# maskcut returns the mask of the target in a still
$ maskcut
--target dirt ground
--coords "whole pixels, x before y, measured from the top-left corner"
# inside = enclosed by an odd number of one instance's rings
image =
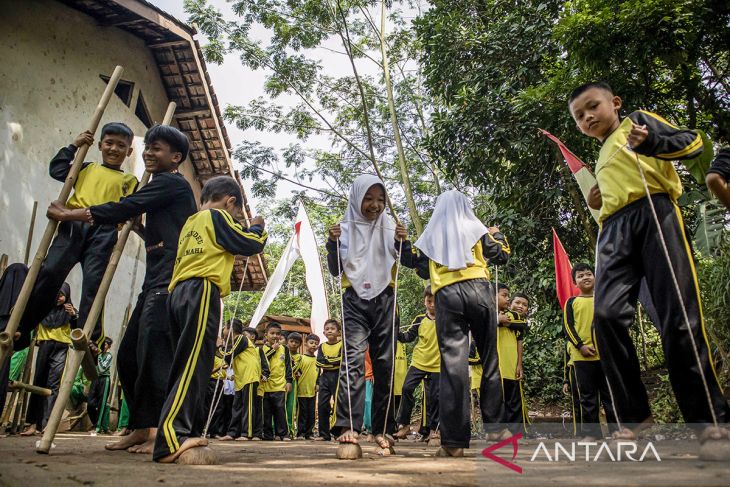
[[[309,441],[275,442],[210,442],[221,464],[213,466],[183,466],[154,464],[150,457],[122,452],[106,452],[102,446],[113,437],[82,434],[59,434],[50,455],[39,455],[33,450],[37,438],[0,437],[0,486],[70,486],[87,485],[102,486],[189,485],[322,486],[356,485],[361,486],[434,486],[551,485],[559,486],[580,485],[689,485],[696,487],[707,485],[730,485],[730,463],[710,463],[697,460],[697,442],[665,441],[652,443],[662,461],[649,454],[643,462],[585,462],[585,455],[577,454],[575,461],[549,461],[542,450],[534,461],[530,461],[541,441],[521,442],[515,464],[524,470],[521,474],[482,456],[482,450],[488,445],[483,441],[474,442],[466,457],[461,459],[433,458],[436,448],[409,441],[397,443],[395,456],[383,458],[374,454],[374,444],[363,444],[364,459],[357,461],[340,461],[335,458],[337,444]],[[501,458],[512,460],[512,445],[493,452]],[[546,450],[553,456],[555,440],[545,440]],[[570,445],[569,440],[562,440],[562,445]]]

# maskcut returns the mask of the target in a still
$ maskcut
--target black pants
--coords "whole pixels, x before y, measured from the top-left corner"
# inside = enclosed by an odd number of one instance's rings
[[[578,395],[577,380],[575,374],[575,367],[572,365],[568,367],[568,381],[571,404],[571,409],[573,422],[572,435],[576,436],[582,431],[580,426],[582,422],[580,400],[579,393]]]
[[[168,298],[168,312],[170,316],[170,326],[172,338],[177,344],[168,382],[167,393],[161,414],[153,455],[155,460],[176,452],[187,438],[201,436],[207,419],[206,392],[213,366],[220,315],[220,296],[218,287],[206,279],[194,278],[182,282],[177,285]]]
[[[100,284],[114,246],[117,240],[117,231],[114,225],[91,225],[81,222],[60,222],[56,236],[42,265],[20,323],[21,336],[15,345],[16,350],[27,347],[30,341],[30,333],[51,310],[55,305],[58,292],[70,272],[77,263],[81,264],[83,278],[77,325],[83,328]],[[92,340],[100,346],[104,339],[103,309],[91,335]]]
[[[471,434],[470,425],[470,385],[468,360],[469,352],[469,331],[474,338],[482,364],[483,371],[480,389],[480,408],[485,431],[492,432],[499,428],[503,408],[501,380],[496,343],[496,316],[493,287],[486,279],[475,279],[455,283],[438,290],[435,295],[437,312],[436,323],[441,359],[440,390],[441,401],[439,411],[441,438],[442,445],[454,448],[468,448]]]
[[[299,414],[297,420],[297,437],[300,437],[308,439],[313,436],[313,429],[315,421],[315,415],[316,397],[297,397],[298,412]]]
[[[129,321],[117,355],[117,365],[119,377],[129,410],[129,429],[154,428],[158,425],[163,404],[166,397],[166,388],[174,355],[175,347],[171,334],[167,305],[168,293],[166,287],[147,290],[139,295],[137,303]]]
[[[243,436],[249,438],[253,437],[257,422],[261,422],[260,415],[260,409],[257,416],[256,405],[258,382],[245,384],[241,390],[235,392],[230,421],[227,430],[227,435],[236,438]]]
[[[389,287],[373,300],[362,300],[351,287],[343,293],[343,349],[348,361],[350,398],[348,402],[348,386],[344,355],[340,370],[336,406],[335,430],[338,434],[351,428],[359,432],[364,422],[365,392],[365,354],[368,347],[373,369],[374,383],[372,406],[372,434],[377,435],[394,432],[395,428],[395,408],[393,402],[392,377],[394,369],[394,328],[398,330],[399,322],[397,315],[395,327],[393,323],[393,313],[395,301],[393,289]]]
[[[680,409],[686,422],[705,424],[713,422],[700,369],[709,388],[713,410],[720,424],[727,421],[728,405],[718,381],[708,344],[702,316],[699,289],[692,256],[679,209],[666,195],[653,195],[652,200],[655,207],[689,321],[691,332],[687,330],[680,303],[647,198],[643,198],[619,210],[604,222],[597,245],[594,327],[602,365],[612,394],[615,410],[620,422],[629,425],[639,423],[651,415],[646,391],[640,377],[640,364],[628,330],[634,321],[636,303],[641,279],[645,278],[658,318],[656,325],[660,334],[671,383]],[[699,365],[695,358],[690,333],[693,337],[700,359]]]
[[[288,426],[286,418],[286,392],[282,391],[265,392],[263,396],[263,440],[273,440],[274,436],[283,438],[288,436]]]
[[[40,341],[38,347],[33,385],[50,389],[52,394],[46,397],[31,393],[26,422],[35,423],[37,430],[44,430],[51,411],[58,395],[59,386],[64,370],[69,345],[52,340]]]
[[[408,369],[403,386],[401,400],[397,415],[397,423],[401,425],[406,425],[410,424],[412,410],[414,406],[414,393],[419,383],[423,383],[422,397],[424,398],[422,410],[422,426],[420,433],[426,435],[429,431],[438,429],[439,417],[438,418],[439,391],[439,373],[432,373],[424,371],[413,366]]]
[[[514,434],[524,429],[522,396],[520,382],[516,380],[507,379],[503,379],[502,383],[504,398],[504,409],[502,418],[502,422],[509,431]]]
[[[581,436],[590,436],[601,439],[602,434],[599,417],[599,407],[603,405],[610,430],[616,430],[616,421],[613,404],[611,402],[606,380],[600,361],[582,361],[576,360],[573,364],[576,390],[580,407],[580,424],[578,431]]]
[[[339,370],[324,370],[318,379],[318,383],[319,387],[317,403],[318,415],[318,426],[319,436],[325,440],[329,441],[331,439],[332,409],[331,401],[334,397],[336,407],[337,390],[339,379]]]

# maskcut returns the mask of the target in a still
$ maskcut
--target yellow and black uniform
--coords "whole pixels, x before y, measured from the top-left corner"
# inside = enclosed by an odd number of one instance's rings
[[[482,372],[481,358],[477,350],[475,341],[472,339],[470,342],[470,348],[468,358],[469,368],[470,388],[478,399],[478,397],[481,384]]]
[[[234,438],[244,436],[250,439],[257,435],[261,438],[261,403],[256,394],[262,377],[268,378],[269,374],[268,362],[262,349],[256,347],[252,340],[244,335],[240,335],[234,339],[231,356],[234,378],[234,398],[231,417],[227,432],[227,436]]]
[[[523,341],[527,326],[526,318],[516,312],[509,310],[504,313],[509,319],[509,323],[498,326],[497,336],[500,372],[502,379],[504,406],[502,422],[513,434],[526,427],[527,422],[526,409],[523,399],[523,393],[520,380],[516,378],[516,370],[519,362],[518,357],[518,344]]]
[[[287,392],[285,399],[287,425],[290,438],[295,438],[298,413],[297,393],[298,383],[297,379],[300,372],[301,359],[302,355],[298,351],[295,353],[290,350],[290,355],[293,380],[289,392]]]
[[[507,264],[511,251],[508,241],[502,233],[484,234],[472,248],[473,262],[461,270],[452,270],[431,260],[420,252],[411,252],[412,266],[421,278],[430,280],[435,299],[437,332],[440,338],[441,370],[441,397],[449,397],[450,401],[440,401],[439,412],[442,445],[453,448],[468,448],[471,436],[470,407],[469,366],[465,358],[469,353],[469,331],[475,340],[478,353],[482,360],[482,376],[480,388],[482,418],[485,431],[492,432],[498,430],[503,410],[502,391],[497,348],[497,327],[494,286],[489,282],[490,274],[487,264],[498,265]]]
[[[636,298],[642,279],[655,306],[670,377],[679,407],[686,423],[705,424],[713,422],[711,406],[719,423],[728,421],[728,406],[717,377],[706,334],[695,267],[681,212],[676,202],[683,189],[671,160],[697,157],[704,149],[701,136],[690,130],[679,129],[654,113],[638,111],[629,115],[603,143],[596,168],[596,175],[603,203],[600,216],[602,224],[596,251],[595,331],[606,377],[611,387],[616,412],[622,423],[639,423],[651,415],[645,387],[641,381],[639,361],[629,331],[635,315]],[[626,145],[632,122],[648,127],[647,139],[632,151]],[[653,211],[646,193],[637,164],[637,157],[645,176],[653,205]],[[695,350],[684,319],[685,311],[697,350]],[[706,380],[712,405],[708,403],[702,374]],[[676,276],[679,285],[680,301],[671,273]],[[585,392],[579,376],[580,395]],[[655,221],[654,210],[661,228],[660,232]],[[700,366],[696,363],[695,352],[700,358]],[[670,253],[668,263],[664,248]]]
[[[230,278],[234,255],[253,255],[262,252],[267,236],[266,232],[257,224],[246,230],[224,210],[210,209],[198,212],[189,218],[181,231],[173,277],[169,289],[168,307],[173,340],[177,345],[168,383],[167,396],[163,406],[153,456],[157,460],[176,452],[186,438],[201,436],[206,418],[198,413],[213,364],[220,316],[220,299],[230,292]]]
[[[408,329],[398,334],[398,341],[405,343],[419,339],[412,351],[412,360],[407,372],[403,386],[402,396],[396,419],[399,425],[408,425],[411,421],[411,415],[414,404],[414,394],[418,384],[423,384],[422,393],[422,414],[422,421],[420,433],[425,436],[432,430],[436,430],[439,423],[438,409],[439,397],[440,356],[436,332],[436,325],[434,317],[429,317],[427,314],[417,315]]]
[[[318,374],[316,357],[312,355],[303,355],[300,356],[299,369],[299,375],[297,379],[297,406],[298,410],[297,425],[297,437],[308,439],[312,438],[315,419],[316,389]]]
[[[318,349],[316,360],[316,366],[321,370],[317,380],[317,384],[319,388],[317,404],[318,406],[318,428],[320,437],[327,441],[331,440],[331,434],[332,414],[333,408],[331,402],[334,398],[336,404],[339,373],[342,357],[342,341],[339,340],[333,344],[326,342],[322,343]]]
[[[400,399],[402,395],[403,386],[408,368],[408,364],[405,343],[400,342],[396,342],[395,357],[394,378],[393,393],[395,397],[395,408],[397,412],[400,403]]]
[[[292,364],[289,349],[284,345],[280,345],[274,349],[266,343],[262,348],[269,363],[270,373],[268,379],[263,385],[263,440],[282,439],[288,436],[288,430],[286,418],[286,392],[285,385],[293,383]]]
[[[75,221],[66,221],[59,224],[57,233],[40,270],[19,325],[20,337],[15,343],[16,350],[27,347],[30,341],[30,333],[54,307],[57,292],[75,265],[80,263],[82,271],[82,285],[77,324],[81,328],[85,323],[117,238],[117,228],[110,224],[92,224]],[[74,185],[74,192],[66,206],[70,208],[77,208],[117,201],[133,193],[138,185],[135,176],[104,164],[85,162]],[[65,181],[76,153],[76,147],[72,145],[61,149],[51,161],[49,169],[50,176],[60,182]],[[99,347],[104,339],[102,312],[90,337]]]
[[[584,357],[580,351],[580,347],[585,346],[594,347],[594,332],[593,328],[594,314],[594,296],[581,296],[573,296],[566,301],[564,309],[564,329],[568,342],[568,351],[574,373],[576,390],[580,407],[580,430],[581,436],[601,437],[601,430],[599,420],[599,406],[603,405],[610,430],[616,428],[616,420],[609,390],[597,351],[595,357]]]
[[[339,388],[337,392],[334,427],[339,433],[350,429],[351,424],[358,433],[364,424],[366,389],[364,373],[365,369],[365,354],[368,349],[374,374],[371,415],[372,434],[376,436],[395,429],[394,389],[391,379],[394,373],[394,334],[399,326],[399,314],[394,312],[395,300],[393,280],[379,295],[371,299],[360,298],[354,288],[349,285],[347,275],[343,272],[342,280],[343,288],[343,322],[346,329],[349,380],[343,370],[339,377]],[[326,244],[328,269],[333,276],[338,276],[343,267],[342,263],[337,261],[337,243],[329,238]],[[401,250],[401,264],[411,268],[411,242],[407,240],[401,242],[393,239],[393,251]],[[396,271],[396,263],[389,269],[394,279]]]
[[[38,348],[33,381],[33,385],[50,389],[52,393],[47,397],[31,394],[27,415],[27,422],[31,424],[35,423],[37,430],[42,431],[45,427],[56,399],[64,370],[68,348],[71,343],[70,336],[70,329],[76,326],[77,317],[75,313],[69,313],[63,304],[55,307],[41,322],[38,326],[36,334],[36,344]],[[65,296],[65,304],[71,304],[70,295],[70,286],[64,282],[59,295]]]
[[[175,350],[167,311],[168,287],[172,277],[180,233],[188,218],[197,211],[196,202],[190,185],[180,173],[164,172],[153,174],[149,183],[130,196],[120,201],[91,206],[89,210],[96,224],[117,224],[145,214],[144,238],[146,251],[146,269],[142,290],[129,320],[117,354],[117,365],[120,380],[129,409],[129,429],[153,428],[157,426],[165,397],[165,390]]]
[[[563,384],[568,386],[571,405],[571,413],[573,424],[573,430],[572,435],[575,436],[578,434],[578,424],[582,423],[580,415],[581,410],[580,405],[580,401],[577,386],[577,381],[575,375],[575,369],[573,360],[570,354],[570,350],[572,346],[570,342],[566,340],[566,346],[564,352],[564,367]]]
[[[227,360],[230,352],[221,347],[216,350],[214,358],[213,367],[207,387],[205,401],[205,412],[210,411],[213,407],[211,421],[207,431],[212,437],[224,435],[228,427],[228,419],[230,415],[230,409],[227,396],[223,394],[224,385],[227,378],[227,368],[230,365]]]

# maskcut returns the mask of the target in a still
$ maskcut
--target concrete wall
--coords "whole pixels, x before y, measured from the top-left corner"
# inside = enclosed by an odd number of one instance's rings
[[[152,120],[161,121],[168,102],[156,63],[142,40],[114,27],[102,27],[92,18],[53,0],[4,0],[0,26],[0,161],[0,253],[8,254],[10,263],[23,261],[34,200],[39,202],[30,255],[32,259],[46,225],[45,211],[49,203],[58,196],[62,185],[48,176],[48,163],[59,148],[72,142],[75,135],[85,130],[105,86],[99,75],[109,76],[117,64],[124,66],[123,79],[135,83],[130,108],[113,95],[101,123],[120,121],[131,127],[137,137],[135,141],[136,152],[125,162],[123,169],[140,177],[144,169],[141,159],[141,138],[147,129],[136,116],[134,110],[141,89]],[[144,246],[141,239],[133,234],[126,247],[106,302],[105,325],[107,335],[116,340],[130,297],[137,297],[144,275]],[[69,277],[74,302],[78,304],[81,282],[80,266],[76,266]],[[100,152],[93,146],[86,160],[100,161]],[[188,167],[187,178],[193,174]]]

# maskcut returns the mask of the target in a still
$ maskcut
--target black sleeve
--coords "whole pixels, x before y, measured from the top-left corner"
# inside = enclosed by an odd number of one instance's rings
[[[235,358],[238,354],[242,353],[247,348],[248,344],[248,340],[245,336],[240,336],[237,340],[234,346],[233,350],[231,354],[231,359]]]
[[[730,147],[725,147],[720,150],[711,165],[707,172],[708,174],[713,173],[720,175],[725,181],[730,181]]]
[[[292,361],[289,349],[285,346],[285,378],[287,383],[293,383]]]
[[[518,333],[518,340],[523,337],[527,327],[527,323],[526,319],[515,312],[508,312],[509,322],[507,326],[509,329]]]
[[[405,240],[401,243],[399,240],[395,240],[395,249],[398,250],[400,246],[401,253],[400,260],[400,264],[405,267],[411,268],[415,268],[414,260],[412,256],[414,251],[412,244],[409,240]]]
[[[50,162],[49,167],[49,175],[54,179],[61,182],[64,182],[69,172],[77,151],[77,147],[72,144],[68,146],[60,149],[58,152]],[[85,168],[89,163],[84,162],[82,168]]]
[[[493,235],[488,233],[482,237],[482,245],[483,255],[489,263],[497,265],[503,265],[507,263],[509,259],[511,251],[507,238],[500,232],[498,232]]]
[[[266,378],[270,377],[270,368],[268,359],[266,356],[264,352],[263,347],[259,348],[259,349],[262,373],[262,376]]]
[[[266,232],[258,225],[253,225],[248,230],[237,222],[225,211],[211,210],[212,218],[217,242],[231,254],[248,256],[255,255],[262,252],[268,236]]]
[[[418,315],[413,321],[411,325],[407,328],[405,332],[399,332],[397,337],[399,342],[405,343],[412,342],[417,338],[419,329],[422,321],[426,315]]]
[[[341,257],[338,264],[337,251],[338,241],[328,239],[326,243],[327,257],[327,266],[329,271],[331,275],[337,277],[341,273],[342,269],[342,264]]]
[[[154,176],[151,181],[136,192],[118,202],[111,202],[89,208],[96,223],[102,223],[114,224],[123,222],[132,218],[168,205],[175,200],[181,187],[172,179],[173,175],[165,173]]]
[[[578,349],[580,349],[583,343],[575,327],[574,314],[572,305],[575,298],[571,297],[566,302],[564,309],[564,321],[563,326],[567,339],[572,345]]]
[[[655,114],[644,111],[635,111],[628,116],[633,122],[639,125],[646,125],[648,132],[646,139],[637,147],[632,149],[640,154],[665,160],[690,159],[698,156],[703,152],[704,146],[701,135],[694,131],[677,127]]]
[[[423,279],[428,280],[430,277],[429,263],[430,259],[419,251],[408,242],[408,247],[409,251],[406,251],[406,246],[404,245],[401,257],[401,264],[405,267],[415,269],[418,276]]]

